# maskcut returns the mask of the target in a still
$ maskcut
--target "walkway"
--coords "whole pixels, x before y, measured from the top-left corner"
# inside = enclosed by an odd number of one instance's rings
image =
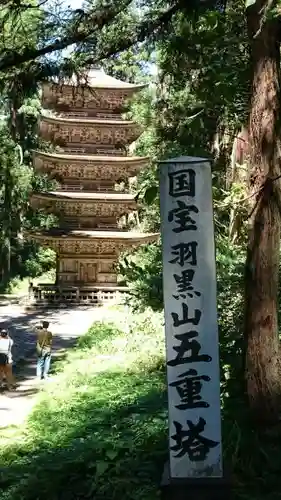
[[[0,427],[6,427],[12,425],[17,425],[23,422],[30,411],[34,403],[34,397],[38,390],[38,383],[35,378],[35,370],[36,360],[34,352],[35,342],[35,336],[32,332],[33,326],[44,318],[50,322],[50,328],[54,335],[54,339],[53,352],[55,357],[59,355],[60,351],[74,344],[77,337],[85,333],[94,321],[101,320],[106,316],[106,309],[100,307],[96,308],[82,307],[56,310],[51,310],[47,312],[26,312],[22,306],[9,304],[11,305],[0,306],[0,319],[1,327],[8,327],[15,342],[14,354],[14,358],[17,363],[19,386],[15,392],[7,392],[0,394]],[[25,359],[25,363],[20,367],[22,359]]]

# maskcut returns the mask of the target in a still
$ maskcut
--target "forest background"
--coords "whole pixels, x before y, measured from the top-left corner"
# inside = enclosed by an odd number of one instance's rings
[[[51,185],[47,179],[36,174],[32,168],[32,149],[48,149],[37,137],[37,121],[40,110],[40,83],[53,76],[66,77],[74,72],[85,73],[90,66],[100,63],[108,74],[130,82],[148,82],[148,88],[133,100],[128,114],[144,127],[144,133],[135,145],[136,153],[149,156],[151,160],[148,169],[140,174],[133,189],[141,205],[137,218],[130,224],[149,231],[160,231],[157,161],[175,156],[190,155],[212,158],[212,171],[217,255],[218,303],[221,345],[222,394],[225,416],[229,410],[233,419],[239,409],[239,417],[255,426],[260,440],[274,424],[275,433],[280,421],[281,377],[278,319],[279,312],[280,216],[280,45],[281,35],[280,22],[281,8],[278,0],[230,0],[218,3],[211,0],[171,1],[87,1],[79,8],[73,9],[59,2],[9,0],[1,3],[0,74],[1,115],[0,134],[0,250],[1,282],[3,290],[9,290],[15,278],[34,278],[51,269],[54,261],[52,252],[25,241],[24,232],[29,229],[48,227],[55,222],[50,216],[33,212],[28,203],[31,190],[47,190]],[[161,245],[153,244],[142,248],[130,255],[123,256],[119,264],[120,274],[131,288],[130,304],[138,308],[150,306],[155,311],[163,309]]]

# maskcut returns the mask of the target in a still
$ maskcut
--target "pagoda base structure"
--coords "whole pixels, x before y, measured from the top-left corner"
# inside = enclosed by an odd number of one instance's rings
[[[33,306],[44,307],[65,307],[75,305],[85,305],[94,306],[108,304],[116,304],[120,303],[125,293],[128,292],[128,288],[119,286],[111,287],[79,286],[42,284],[38,284],[33,290],[33,296],[31,300]]]
[[[52,230],[38,233],[29,233],[29,238],[43,246],[48,247],[55,251],[57,256],[56,282],[52,284],[39,284],[33,288],[33,305],[44,305],[79,304],[88,305],[120,302],[120,298],[127,292],[129,288],[118,285],[115,265],[121,252],[151,241],[155,241],[158,235],[153,233],[148,234],[117,231],[72,231],[53,228]]]

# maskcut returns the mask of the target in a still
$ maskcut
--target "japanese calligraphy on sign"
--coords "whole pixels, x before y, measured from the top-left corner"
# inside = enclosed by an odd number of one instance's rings
[[[211,169],[209,160],[199,158],[183,157],[160,163],[160,200],[162,233],[163,275],[168,386],[170,474],[172,479],[197,478],[219,478],[223,476],[222,465],[218,334],[216,300],[216,279],[212,195]]]

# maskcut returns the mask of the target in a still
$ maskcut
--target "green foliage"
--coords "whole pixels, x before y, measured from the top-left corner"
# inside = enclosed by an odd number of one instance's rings
[[[87,334],[79,340],[77,347],[65,354],[65,359],[56,364],[53,380],[39,396],[37,403],[25,426],[13,432],[4,429],[0,438],[1,473],[0,478],[0,500],[58,500],[78,500],[86,498],[109,498],[113,500],[155,500],[159,494],[159,483],[164,464],[167,458],[167,434],[168,430],[163,315],[150,310],[134,315],[130,309],[107,310],[108,323],[100,322],[94,323]],[[238,332],[234,329],[235,315],[239,314],[240,303],[241,257],[237,257],[232,249],[222,248],[218,255],[219,275],[228,276],[228,281],[218,279],[219,295],[224,294],[224,299],[220,303],[221,328],[220,339],[222,374],[223,446],[225,462],[231,470],[233,499],[238,500],[280,500],[280,459],[279,446],[280,428],[274,428],[263,437],[248,423],[246,408],[241,396],[237,360],[239,356]],[[226,304],[228,313],[224,315]]]
[[[93,347],[101,350],[106,347],[105,344],[111,341],[114,336],[120,335],[123,333],[117,330],[116,325],[112,324],[102,323],[97,322],[90,328],[88,332],[79,338],[77,344],[78,348],[85,349],[83,348],[89,349]]]
[[[34,255],[31,254],[29,258],[25,261],[24,266],[24,270],[26,275],[30,277],[34,278],[41,275],[46,272],[54,268],[54,264],[56,260],[55,253],[50,249],[39,248]]]
[[[150,164],[146,170],[140,173],[135,190],[140,205],[138,229],[149,231],[160,231],[158,162],[162,159],[184,155],[214,157],[213,170],[213,187],[215,227],[218,250],[220,255],[220,247],[229,251],[235,265],[236,261],[235,250],[229,243],[233,240],[243,246],[246,236],[245,221],[247,214],[246,206],[241,201],[245,196],[245,189],[239,181],[233,183],[229,181],[232,148],[233,140],[246,115],[248,95],[248,57],[244,16],[244,5],[242,1],[236,2],[229,1],[225,11],[202,11],[196,18],[185,16],[181,12],[174,16],[169,33],[158,40],[156,55],[158,74],[150,87],[132,102],[131,117],[139,122],[145,130],[136,147],[136,153],[151,158]],[[160,247],[156,245],[139,249],[130,256],[125,256],[120,262],[119,271],[131,292],[130,300],[141,308],[148,304],[154,308],[162,308],[162,260]],[[238,259],[243,259],[243,251],[237,246]],[[231,234],[236,229],[238,234]]]
[[[152,203],[155,199],[158,194],[158,189],[156,185],[155,185],[148,187],[145,192],[144,196],[144,200],[147,205],[151,205]]]
[[[1,138],[2,210],[0,224],[2,278],[7,278],[12,268],[36,276],[52,264],[52,254],[22,243],[21,229],[47,226],[53,221],[27,209],[28,192],[32,188],[44,189],[49,185],[46,179],[30,175],[30,149],[38,144],[34,128],[39,109],[36,91],[38,82],[52,75],[67,74],[109,54],[111,58],[105,62],[105,69],[119,78],[150,83],[149,87],[133,100],[129,116],[143,125],[145,132],[135,146],[135,153],[150,156],[150,165],[139,177],[132,189],[140,203],[138,229],[158,231],[160,226],[157,160],[183,155],[214,157],[213,178],[217,256],[218,306],[220,333],[222,399],[225,455],[232,465],[237,498],[280,498],[278,445],[279,429],[273,431],[267,442],[249,427],[243,399],[242,374],[243,353],[242,330],[243,272],[245,230],[244,181],[233,179],[230,171],[233,140],[241,126],[246,123],[250,92],[248,43],[245,22],[245,0],[230,0],[220,8],[214,8],[214,2],[177,2],[147,1],[137,10],[126,0],[110,3],[105,11],[101,2],[87,2],[82,10],[59,9],[54,14],[41,12],[35,4],[31,9],[21,2],[7,2],[2,23],[5,43],[0,44],[0,67],[13,68],[0,75],[1,103],[8,120],[3,120],[3,130],[9,125],[10,137]],[[163,384],[163,329],[154,328],[153,319],[163,306],[161,246],[154,244],[122,257],[118,270],[130,289],[129,303],[138,310],[150,305],[154,313],[122,325],[96,324],[78,344],[78,348],[61,367],[57,386],[48,390],[32,417],[23,443],[2,450],[2,461],[11,468],[2,472],[3,500],[54,498],[94,498],[155,499],[159,477],[158,460],[161,469],[166,453],[165,390]],[[74,54],[67,59],[62,56],[49,61],[34,57],[68,45],[78,40]],[[150,60],[157,63],[157,74],[150,76]],[[233,219],[239,222],[239,233],[233,237]],[[31,27],[28,39],[23,36],[28,22]],[[246,1],[246,8],[253,8],[256,2]],[[16,59],[22,66],[13,69]],[[270,15],[280,15],[274,9]]]
[[[4,126],[0,132],[0,177],[1,181],[0,194],[0,205],[1,209],[0,218],[1,270],[1,284],[6,283],[9,278],[12,265],[15,259],[17,260],[17,252],[21,245],[20,233],[22,225],[22,215],[27,203],[28,192],[31,176],[31,169],[27,166],[22,166],[20,162],[20,152],[15,142],[10,138],[8,130]]]
[[[28,274],[24,272],[24,277],[22,277],[19,275],[9,280],[9,284],[6,288],[5,292],[12,295],[27,295],[28,293],[30,281],[30,275],[26,276],[25,275]],[[50,283],[50,284],[54,283],[55,277],[55,271],[56,270],[52,269],[40,275],[33,279],[33,284],[40,283]]]
[[[37,257],[34,245],[28,244],[24,241],[24,231],[31,226],[35,227],[44,224],[45,216],[34,216],[29,206],[29,197],[32,187],[36,182],[37,177],[34,173],[31,166],[31,150],[37,147],[38,141],[36,132],[38,115],[41,107],[38,95],[38,83],[28,71],[20,72],[16,69],[0,74],[0,83],[1,99],[0,108],[3,119],[0,125],[0,149],[1,153],[0,172],[1,185],[0,192],[1,215],[0,219],[1,271],[1,288],[9,287],[9,282],[17,276],[21,277],[30,272],[32,277],[50,268],[50,257],[48,262],[48,257],[43,258],[43,253],[39,252]],[[3,27],[3,35],[0,42],[0,52],[19,51],[24,47],[31,49],[36,47],[43,17],[42,11],[36,2],[21,2],[16,6],[14,2],[7,1],[0,14],[0,23]]]
[[[41,500],[47,497],[51,500],[77,500],[87,498],[109,498],[113,500],[153,500],[158,496],[159,479],[166,456],[166,432],[167,420],[165,375],[163,362],[164,348],[164,339],[161,315],[151,316],[150,312],[133,317],[129,310],[125,316],[118,311],[107,314],[115,317],[114,324],[98,323],[93,325],[83,342],[58,365],[54,384],[49,384],[30,417],[26,429],[19,432],[13,444],[5,445],[2,437],[0,453],[1,457],[0,500]]]
[[[243,310],[241,306],[243,299],[243,270],[245,254],[244,250],[240,247],[231,245],[225,237],[218,237],[216,243],[217,282],[218,290],[218,304],[219,322],[222,335],[229,339],[229,341],[234,350],[240,346],[236,353],[241,355],[242,316]],[[129,287],[130,292],[127,300],[131,307],[138,310],[142,310],[149,305],[154,310],[162,311],[163,306],[162,261],[161,244],[155,244],[142,247],[133,253],[125,256],[120,260],[119,267],[119,272],[124,278],[126,283]],[[225,344],[226,352],[224,358],[228,357],[226,364],[232,363],[231,359],[234,354],[227,343]],[[241,357],[235,357],[235,360],[239,362],[241,368]]]
[[[219,131],[221,136],[224,128],[231,137],[244,121],[248,99],[248,57],[243,2],[233,2],[229,1],[225,12],[213,11],[205,12],[195,20],[179,14],[175,17],[171,32],[158,44],[158,63],[160,67],[160,79],[163,90],[159,92],[158,105],[158,125],[161,135],[168,144],[174,142],[174,137],[184,152],[188,147],[188,154],[198,156],[211,156],[215,134]],[[192,115],[196,116],[190,125],[187,118]]]
[[[149,83],[149,74],[146,74],[146,67],[148,62],[151,62],[151,56],[144,46],[137,45],[132,47],[128,50],[117,54],[103,61],[103,67],[106,73],[112,74],[117,78],[121,80],[133,83]]]
[[[243,302],[244,270],[245,250],[237,246],[232,245],[223,238],[218,238],[216,246],[217,284],[217,301],[220,338],[220,353],[222,361],[222,365],[223,375],[226,386],[222,385],[223,390],[229,390],[229,376],[232,376],[238,386],[242,379],[243,371],[242,373],[243,323],[243,307],[240,306]]]
[[[119,262],[119,272],[126,281],[125,282],[129,287],[129,291],[128,302],[133,308],[142,310],[148,305],[154,310],[163,310],[163,296],[162,273],[162,260],[161,247],[158,243],[152,245],[142,246],[140,249],[123,257]]]

